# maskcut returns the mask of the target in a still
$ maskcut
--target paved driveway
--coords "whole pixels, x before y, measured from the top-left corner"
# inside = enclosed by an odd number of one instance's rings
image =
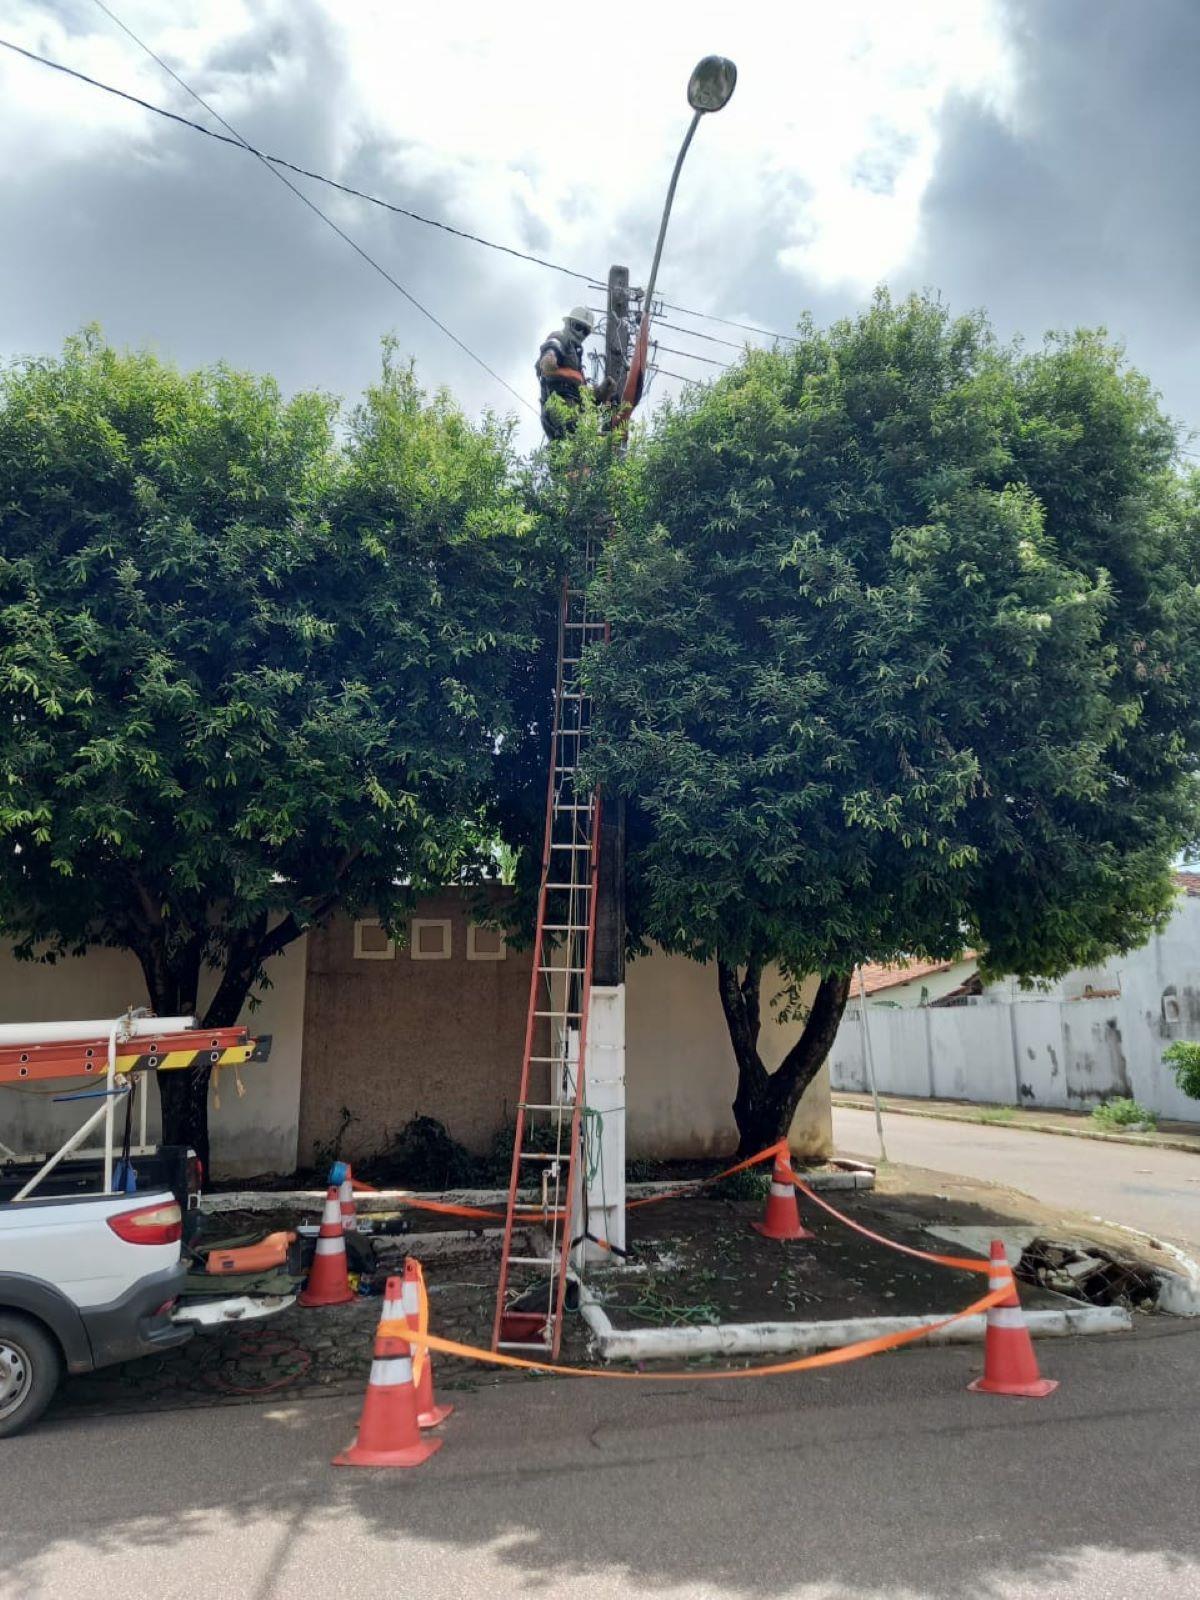
[[[888,1156],[894,1161],[1004,1184],[1027,1193],[1047,1204],[1096,1215],[1200,1248],[1200,1156],[1172,1150],[1152,1149],[975,1124],[883,1113]],[[842,1153],[878,1159],[878,1143],[873,1113],[837,1106],[833,1112],[835,1145]]]

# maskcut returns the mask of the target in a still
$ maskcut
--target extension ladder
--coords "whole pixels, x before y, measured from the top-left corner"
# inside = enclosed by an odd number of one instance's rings
[[[589,540],[581,582],[564,584],[560,603],[556,683],[547,806],[533,963],[493,1335],[493,1349],[558,1353],[572,1243],[571,1222],[580,1151],[588,1015],[592,981],[600,833],[600,795],[585,785],[579,772],[590,734],[591,702],[581,685],[580,668],[586,647],[607,637],[607,624],[589,614],[588,583],[594,570],[595,548]],[[514,1255],[513,1233],[539,1222],[549,1246],[545,1254]],[[532,1185],[539,1191],[532,1206],[521,1195]],[[540,1053],[541,1040],[548,1039],[547,1053]]]

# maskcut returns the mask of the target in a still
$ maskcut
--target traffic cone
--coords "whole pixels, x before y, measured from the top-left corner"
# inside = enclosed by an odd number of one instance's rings
[[[417,1417],[417,1402],[410,1345],[403,1339],[377,1335],[365,1400],[356,1435],[350,1446],[333,1458],[333,1465],[363,1467],[416,1467],[442,1448],[442,1438],[422,1439]],[[388,1285],[401,1289],[400,1279],[392,1279]],[[388,1320],[388,1304],[385,1300],[382,1322]]]
[[[785,1145],[776,1152],[764,1218],[751,1226],[766,1238],[777,1240],[811,1239],[815,1236],[801,1225],[789,1154]]]
[[[342,1229],[338,1188],[331,1184],[328,1189],[314,1256],[305,1287],[298,1297],[298,1304],[308,1307],[326,1306],[346,1303],[355,1298],[349,1284],[346,1252]]]
[[[338,1184],[341,1222],[344,1235],[358,1230],[354,1186],[351,1167],[348,1163],[336,1162],[330,1176],[330,1182]]]
[[[437,1405],[434,1397],[431,1353],[428,1348],[418,1350],[414,1363],[419,1427],[429,1429],[437,1426],[453,1413],[454,1407],[450,1405]],[[403,1308],[392,1314],[404,1316],[413,1326],[418,1325],[425,1290],[422,1267],[414,1258],[406,1258],[403,1278],[401,1285]],[[389,1291],[394,1280],[389,1279]]]
[[[988,1308],[985,1341],[984,1375],[967,1386],[973,1392],[1036,1398],[1045,1397],[1058,1387],[1057,1380],[1041,1379],[1031,1340],[1020,1305],[1013,1276],[1002,1240],[993,1240],[990,1252],[989,1289],[1008,1288],[1010,1292],[1002,1301]]]

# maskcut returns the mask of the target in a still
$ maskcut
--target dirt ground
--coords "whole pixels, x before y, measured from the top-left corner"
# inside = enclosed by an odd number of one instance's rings
[[[923,1263],[872,1243],[805,1201],[801,1211],[814,1239],[783,1243],[764,1239],[749,1226],[762,1212],[762,1202],[701,1196],[644,1207],[629,1214],[630,1264],[619,1269],[588,1269],[587,1282],[617,1327],[685,1326],[720,1321],[805,1320],[954,1311],[982,1290],[979,1276]],[[385,1277],[400,1270],[407,1252],[422,1254],[419,1236],[379,1236],[366,1286],[374,1291],[338,1308],[304,1309],[296,1305],[268,1321],[201,1334],[174,1351],[66,1381],[54,1404],[52,1415],[295,1400],[315,1395],[364,1390]],[[1169,1256],[1086,1219],[1055,1212],[1014,1191],[907,1168],[888,1168],[878,1176],[876,1191],[839,1191],[823,1197],[863,1225],[899,1242],[951,1255],[972,1253],[929,1232],[936,1227],[1034,1228],[1052,1237],[1079,1239],[1137,1256],[1148,1265],[1172,1266]],[[485,1348],[489,1343],[498,1265],[500,1229],[487,1226],[455,1242],[453,1257],[437,1258],[430,1243],[425,1264],[432,1332]],[[540,1381],[534,1376],[506,1373],[464,1361],[439,1357],[435,1363],[438,1389],[448,1395],[500,1382]],[[284,1211],[220,1217],[222,1231],[296,1226],[300,1216]],[[565,1329],[561,1361],[586,1364],[593,1359],[583,1318],[570,1316]],[[1027,1306],[1066,1304],[1062,1296],[1024,1285],[1021,1298]],[[422,1217],[417,1225],[425,1236],[464,1226],[449,1219]]]

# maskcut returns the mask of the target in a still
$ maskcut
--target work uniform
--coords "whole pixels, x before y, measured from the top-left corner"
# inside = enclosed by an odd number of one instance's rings
[[[546,406],[552,394],[577,410],[581,404],[583,383],[582,378],[584,355],[582,342],[573,340],[560,330],[550,335],[540,347],[536,369],[539,377],[542,426],[548,439],[555,440],[565,437],[573,425],[573,420],[550,414]],[[559,370],[548,375],[541,373],[541,361],[548,352],[555,356]],[[563,368],[572,370],[580,376],[573,379],[564,374]]]

